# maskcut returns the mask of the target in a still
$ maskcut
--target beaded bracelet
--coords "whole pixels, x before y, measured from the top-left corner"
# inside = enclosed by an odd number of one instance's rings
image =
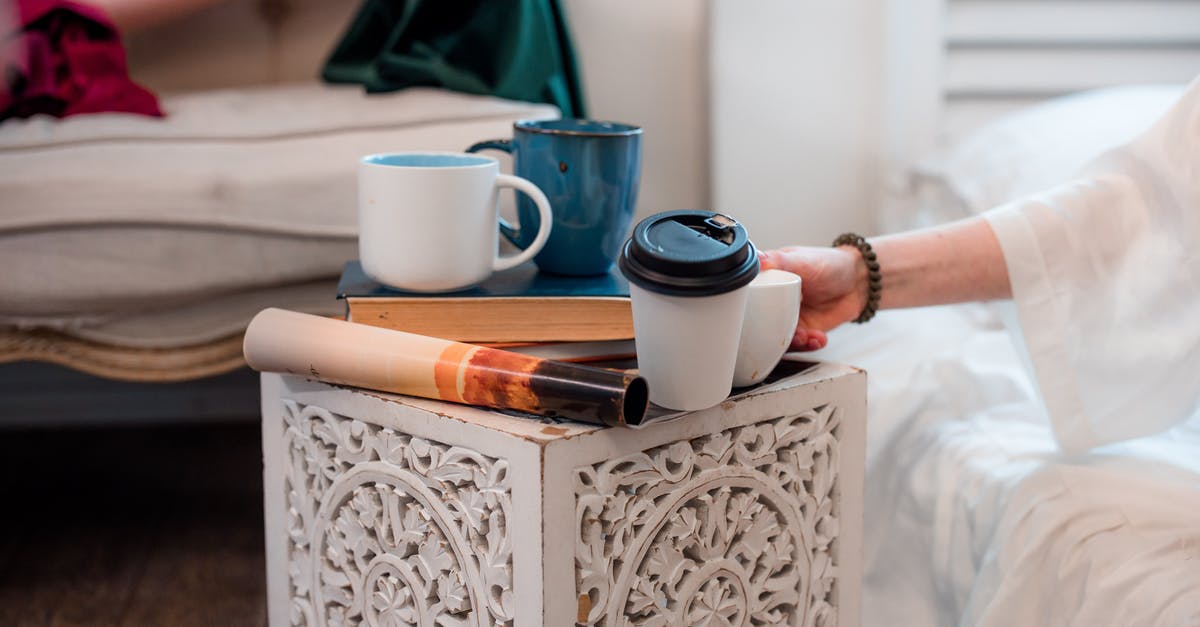
[[[852,321],[859,324],[864,323],[872,319],[878,310],[881,292],[881,276],[880,267],[875,254],[871,246],[864,237],[855,233],[845,233],[840,235],[833,241],[832,246],[836,247],[846,245],[853,246],[859,250],[868,270],[868,296],[867,301],[857,318]]]

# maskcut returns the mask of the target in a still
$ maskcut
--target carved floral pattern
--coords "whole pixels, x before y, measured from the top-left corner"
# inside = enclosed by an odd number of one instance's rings
[[[335,414],[321,408],[284,401],[288,469],[285,479],[292,625],[436,625],[445,627],[512,624],[512,549],[507,527],[511,502],[507,462],[467,449],[413,436]]]
[[[841,413],[830,404],[793,416],[783,417],[669,444],[575,470],[577,529],[576,547],[576,587],[587,613],[587,625],[654,627],[680,625],[836,625],[834,589],[838,527],[838,450],[835,432]]]

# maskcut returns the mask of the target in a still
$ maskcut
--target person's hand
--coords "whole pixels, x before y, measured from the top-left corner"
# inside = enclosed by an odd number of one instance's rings
[[[761,269],[780,269],[799,275],[802,280],[802,301],[799,320],[791,345],[792,350],[816,350],[824,347],[828,340],[825,332],[857,317],[865,305],[867,294],[866,268],[858,251],[850,247],[787,247],[759,252]]]

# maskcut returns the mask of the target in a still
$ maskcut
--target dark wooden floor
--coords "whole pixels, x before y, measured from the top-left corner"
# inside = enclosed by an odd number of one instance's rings
[[[264,625],[266,620],[261,498],[261,459],[258,421],[249,419],[238,423],[179,426],[0,431],[0,625]]]

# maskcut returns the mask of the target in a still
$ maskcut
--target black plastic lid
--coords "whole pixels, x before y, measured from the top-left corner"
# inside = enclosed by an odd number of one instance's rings
[[[756,251],[743,226],[728,216],[708,211],[682,210],[656,214],[644,219],[634,228],[632,236],[625,244],[619,259],[620,270],[630,282],[646,290],[676,296],[707,296],[729,292],[747,284],[757,276],[760,267]]]

